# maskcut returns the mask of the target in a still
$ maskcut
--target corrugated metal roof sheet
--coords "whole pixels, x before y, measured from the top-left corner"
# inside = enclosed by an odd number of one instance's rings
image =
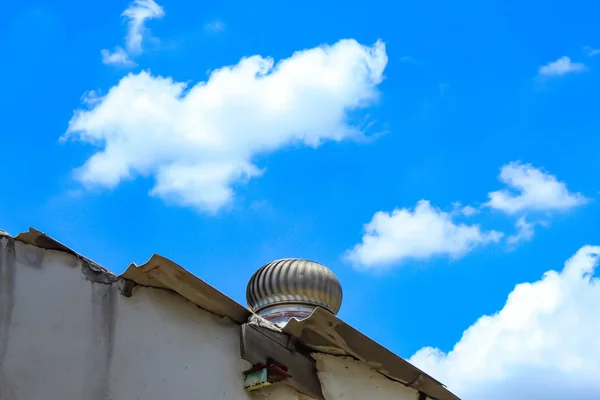
[[[440,383],[402,358],[396,355],[325,310],[317,308],[310,317],[300,321],[293,319],[283,328],[283,332],[295,337],[305,346],[315,351],[329,354],[351,356],[366,363],[388,378],[425,393],[430,398],[441,400],[461,400]],[[230,319],[240,324],[246,323],[252,314],[247,308],[242,306],[169,259],[154,254],[149,261],[142,265],[131,264],[120,277],[136,283],[138,285],[172,290],[207,311]],[[99,267],[103,273],[112,274],[49,236],[31,227],[28,232],[19,234],[15,239],[42,248],[66,252],[81,258]]]
[[[252,313],[250,311],[172,261],[159,255],[153,255],[148,262],[138,267],[132,263],[120,277],[130,280],[139,285],[151,287],[164,288],[174,291],[200,307],[215,314],[226,317],[240,324],[246,323]]]
[[[303,320],[292,319],[283,327],[283,332],[298,338],[304,345],[318,352],[336,355],[347,355],[366,363],[388,378],[420,391],[432,398],[442,400],[461,400],[439,382],[402,358],[393,353],[325,310],[317,308],[310,317]]]

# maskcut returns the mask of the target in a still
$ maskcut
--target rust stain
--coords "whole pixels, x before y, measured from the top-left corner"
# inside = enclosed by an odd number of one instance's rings
[[[3,369],[3,365],[8,347],[10,327],[15,301],[15,295],[14,291],[16,276],[16,266],[15,241],[11,238],[0,238],[0,399],[5,400],[16,400],[15,394],[10,382]]]
[[[91,320],[92,324],[92,328],[90,340],[88,372],[86,375],[87,383],[84,387],[86,391],[83,398],[94,400],[105,400],[110,398],[110,375],[114,345],[114,336],[116,324],[116,304],[117,302],[116,285],[93,282],[91,290],[92,300]]]
[[[8,348],[9,332],[15,300],[14,287],[15,289],[16,270],[15,261],[16,257],[15,250],[15,244],[13,239],[9,238],[0,240],[0,373],[2,370],[3,362]]]

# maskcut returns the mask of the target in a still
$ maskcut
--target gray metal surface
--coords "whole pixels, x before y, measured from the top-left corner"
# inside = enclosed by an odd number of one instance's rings
[[[281,305],[301,304],[324,308],[333,314],[337,314],[341,306],[343,294],[341,286],[337,278],[331,270],[316,262],[307,260],[291,258],[273,261],[263,266],[255,272],[248,283],[246,295],[249,308],[256,313],[261,313],[261,310]]]

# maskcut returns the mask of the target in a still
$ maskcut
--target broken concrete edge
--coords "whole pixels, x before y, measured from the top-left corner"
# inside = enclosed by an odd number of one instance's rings
[[[34,228],[29,228],[29,231],[20,233],[15,237],[0,229],[0,238],[6,238],[43,249],[49,251],[57,251],[67,253],[76,257],[81,263],[81,270],[85,279],[96,283],[111,284],[118,281],[117,276],[97,263],[78,253],[61,243],[40,231]]]
[[[424,379],[433,379],[424,374],[420,374],[416,379],[411,382],[404,382],[388,374],[374,366],[366,360],[354,354],[338,354],[329,352],[322,350],[316,351],[312,349],[311,355],[316,354],[321,354],[342,359],[348,359],[365,364],[377,373],[381,375],[385,378],[395,383],[401,384],[407,387],[409,387],[417,391],[420,399],[429,400],[440,400],[439,398],[431,397],[421,390],[419,383]],[[442,383],[438,383],[442,386],[445,387]]]
[[[238,309],[234,316],[229,313],[220,313],[204,307],[171,287],[162,285],[147,285],[123,275],[118,276],[86,257],[80,254],[35,228],[30,228],[28,232],[23,232],[14,237],[0,228],[0,239],[7,237],[13,240],[47,250],[63,252],[73,255],[81,261],[83,274],[86,279],[92,282],[104,284],[117,284],[120,291],[125,297],[130,297],[133,293],[135,286],[145,287],[165,290],[182,297],[199,308],[217,317],[226,319],[239,325],[249,322],[264,329],[276,332],[282,332],[310,350],[312,354],[325,354],[335,356],[355,358],[359,362],[364,362],[384,377],[425,394],[432,400],[460,400],[457,396],[448,391],[444,385],[412,365],[412,367],[420,372],[412,381],[404,381],[389,373],[385,368],[377,367],[367,360],[343,346],[339,348],[340,352],[333,353],[312,346],[308,343],[302,343],[300,337],[286,329],[281,329],[240,305],[184,269],[185,273],[189,274],[220,295],[236,305]],[[443,395],[434,397],[428,388],[433,385],[442,389]],[[132,262],[128,269],[138,269],[149,263],[138,266]],[[313,315],[304,321],[298,321],[294,319],[291,325],[295,322],[301,324],[311,319]],[[164,257],[154,254],[151,259]],[[319,314],[318,307],[313,314]],[[400,357],[394,356],[403,361]]]
[[[219,318],[224,318],[239,325],[241,324],[233,320],[226,315],[219,314],[204,308],[172,289],[167,287],[160,287],[141,284],[140,283],[122,276],[118,276],[99,264],[77,252],[41,231],[34,228],[30,227],[28,231],[19,233],[16,237],[1,229],[0,230],[0,239],[6,238],[12,241],[19,242],[48,251],[56,251],[69,254],[77,258],[81,263],[81,271],[85,279],[94,283],[107,284],[111,285],[116,283],[121,294],[127,297],[131,297],[136,286],[145,287],[160,290],[164,290],[181,297],[195,306]],[[138,265],[131,263],[128,268],[138,268]],[[156,254],[149,259],[156,257]]]
[[[413,389],[417,391],[418,396],[418,400],[441,400],[435,397],[431,397],[427,394],[419,389],[418,385],[413,384],[419,381],[424,377],[427,377],[427,375],[419,375],[417,379],[411,383],[407,383],[400,380],[394,377],[389,375],[373,366],[368,362],[354,355],[348,354],[343,355],[339,354],[330,353],[325,351],[315,351],[309,354],[314,357],[315,354],[320,354],[338,358],[345,360],[351,360],[368,365],[374,372],[379,374],[385,378],[393,382]],[[442,384],[442,386],[446,386]],[[459,400],[461,399],[455,398]]]

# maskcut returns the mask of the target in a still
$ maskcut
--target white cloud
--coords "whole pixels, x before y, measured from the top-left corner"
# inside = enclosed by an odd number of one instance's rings
[[[467,217],[475,215],[480,213],[480,210],[476,208],[469,205],[466,206],[465,206],[461,209],[461,213]]]
[[[134,53],[140,53],[142,50],[142,46],[144,35],[148,33],[144,23],[148,20],[162,18],[164,15],[164,11],[162,7],[157,4],[154,0],[134,0],[127,9],[123,12],[122,16],[128,19],[128,30],[126,38],[126,45],[129,52]]]
[[[584,246],[566,262],[562,272],[548,271],[540,281],[519,284],[509,295],[503,308],[496,314],[482,317],[464,332],[462,337],[448,354],[430,347],[422,348],[412,356],[410,361],[444,383],[464,400],[525,400],[534,399],[557,400],[561,399],[584,400],[600,398],[600,307],[600,281],[592,276],[597,265],[600,252],[600,246]]]
[[[589,46],[584,46],[584,50],[587,54],[589,56],[594,56],[600,54],[600,49],[596,49]]]
[[[285,146],[299,144],[316,147],[323,141],[337,141],[362,135],[361,131],[347,123],[348,113],[367,106],[378,99],[377,85],[382,81],[387,59],[384,42],[378,42],[371,47],[361,45],[353,40],[342,40],[331,46],[323,46],[298,52],[274,65],[273,59],[254,56],[243,58],[238,64],[214,70],[208,80],[190,87],[185,83],[143,72],[126,76],[104,96],[89,101],[86,109],[76,111],[64,137],[94,144],[100,148],[77,172],[77,178],[85,184],[114,188],[122,181],[139,175],[154,176],[156,181],[152,194],[206,211],[215,211],[228,203],[233,194],[232,185],[259,175],[264,172],[252,163],[254,156],[271,153]]]
[[[514,234],[507,237],[507,243],[510,245],[514,245],[520,242],[524,241],[528,241],[532,239],[534,234],[535,223],[531,223],[527,221],[524,215],[517,220],[516,224],[517,232]]]
[[[121,66],[132,67],[136,65],[136,63],[132,61],[127,53],[124,49],[120,47],[116,47],[114,51],[112,52],[106,49],[101,50],[102,60],[104,64],[120,65]]]
[[[582,63],[572,62],[570,58],[565,55],[557,60],[549,63],[539,68],[539,73],[541,76],[552,77],[561,76],[565,75],[569,73],[577,72],[581,72],[586,70],[586,66]]]
[[[468,217],[470,217],[481,213],[482,212],[478,209],[470,205],[463,206],[461,202],[460,201],[456,201],[452,203],[452,208],[451,215],[454,216],[462,215]]]
[[[104,64],[113,64],[125,66],[134,66],[135,64],[131,59],[131,55],[138,55],[142,53],[142,47],[144,40],[144,36],[149,37],[149,32],[145,25],[147,20],[162,18],[164,15],[164,9],[153,0],[134,0],[122,14],[127,21],[128,27],[125,39],[126,46],[126,50],[119,46],[113,51],[106,49],[101,50]]]
[[[365,233],[361,242],[346,254],[347,258],[358,266],[369,268],[383,267],[410,259],[425,259],[435,256],[449,256],[455,258],[462,256],[478,246],[493,242],[497,242],[502,238],[502,233],[494,231],[482,231],[478,225],[468,225],[454,222],[451,214],[432,207],[428,201],[420,200],[413,211],[407,208],[396,209],[391,213],[380,211],[375,214],[372,219],[365,227]]]
[[[225,28],[225,24],[221,21],[219,20],[215,20],[205,25],[205,29],[210,32],[220,32],[224,30]]]
[[[557,180],[555,176],[534,167],[530,164],[523,164],[519,162],[512,162],[502,167],[499,179],[509,188],[488,193],[489,200],[486,206],[511,214],[526,211],[563,211],[586,203],[587,199],[579,193],[569,193],[565,183]]]

